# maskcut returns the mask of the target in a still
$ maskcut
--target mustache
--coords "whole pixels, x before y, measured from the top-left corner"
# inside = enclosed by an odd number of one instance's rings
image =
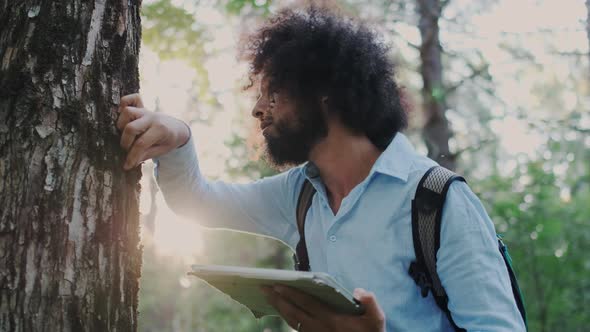
[[[267,116],[269,117],[265,117],[260,120],[260,130],[262,130],[268,126],[273,122],[273,120],[271,116]]]

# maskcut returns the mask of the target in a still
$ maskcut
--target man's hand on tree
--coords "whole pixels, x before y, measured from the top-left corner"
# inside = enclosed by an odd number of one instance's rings
[[[272,287],[264,287],[263,290],[270,304],[277,309],[280,314],[291,327],[302,332],[326,332],[330,331],[349,332],[385,332],[385,316],[378,304],[374,294],[359,288],[354,291],[355,298],[359,300],[365,308],[365,314],[357,316],[341,314],[337,313],[329,307],[316,299],[304,293],[292,288],[279,285]]]
[[[148,159],[162,155],[183,145],[190,139],[190,128],[182,121],[164,114],[149,111],[144,108],[143,103],[139,94],[130,94],[121,98],[119,109],[119,115],[116,126],[122,133],[120,142],[121,146],[128,152],[124,167],[125,171],[131,169],[137,166],[142,162]]]

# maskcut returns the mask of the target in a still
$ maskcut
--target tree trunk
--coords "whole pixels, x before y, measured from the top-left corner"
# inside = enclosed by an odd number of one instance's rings
[[[449,140],[452,135],[448,121],[445,115],[446,109],[445,101],[442,64],[438,22],[441,15],[441,4],[439,0],[418,0],[419,28],[421,36],[420,54],[421,62],[421,74],[423,81],[422,95],[426,121],[423,130],[423,136],[428,149],[428,156],[443,166],[453,171],[456,167],[455,156],[450,153],[449,146]]]
[[[140,0],[32,0],[28,1],[0,0],[0,331],[133,331],[137,329],[138,286],[141,264],[138,202],[140,170],[123,173],[124,152],[119,146],[119,135],[115,128],[116,110],[121,95],[137,91],[139,87],[137,62],[140,42]]]

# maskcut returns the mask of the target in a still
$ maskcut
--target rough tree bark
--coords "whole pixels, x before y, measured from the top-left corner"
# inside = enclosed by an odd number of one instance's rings
[[[441,56],[441,48],[439,36],[439,19],[441,15],[442,8],[449,1],[431,0],[417,0],[419,19],[419,28],[421,36],[420,53],[421,62],[420,67],[423,83],[422,94],[426,121],[422,134],[428,149],[428,156],[443,166],[454,171],[456,167],[455,156],[450,152],[449,143],[452,133],[445,114],[446,110],[443,77],[443,70]]]
[[[140,42],[140,0],[0,0],[0,331],[135,331],[137,326],[138,285],[141,264],[138,200],[140,171],[122,172],[123,155],[114,123],[117,105],[121,95],[137,91],[139,87],[137,61]]]

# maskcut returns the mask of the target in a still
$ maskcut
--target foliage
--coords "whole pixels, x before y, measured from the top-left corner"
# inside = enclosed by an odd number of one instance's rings
[[[139,316],[139,331],[232,331],[255,332],[263,331],[274,332],[284,331],[284,323],[278,317],[265,317],[257,321],[248,310],[231,299],[198,279],[186,275],[190,264],[217,264],[264,267],[277,267],[276,262],[290,262],[284,247],[273,240],[235,232],[203,230],[203,237],[207,255],[203,256],[196,255],[186,259],[160,255],[152,245],[147,245],[145,250],[140,293]],[[277,248],[281,249],[277,256]]]
[[[587,179],[581,184],[579,179],[560,180],[552,171],[551,161],[525,161],[509,176],[495,175],[475,185],[486,203],[499,233],[504,233],[506,242],[509,247],[525,297],[530,323],[530,331],[580,331],[590,319],[590,314],[586,309],[590,300],[590,283],[582,276],[590,274],[590,260],[586,254],[590,248],[590,183]],[[574,195],[564,194],[564,189],[574,185],[578,186]]]
[[[204,48],[204,44],[210,39],[210,35],[205,27],[195,20],[194,15],[190,13],[185,9],[174,5],[171,0],[156,0],[156,1],[144,4],[141,9],[142,19],[142,43],[148,46],[151,50],[155,51],[162,60],[172,59],[176,59],[184,61],[197,71],[196,80],[200,98],[211,101],[212,98],[208,90],[209,84],[207,72],[203,65],[207,55]]]
[[[268,15],[270,12],[271,0],[225,0],[219,2],[225,9],[228,13],[236,15],[244,15],[249,13],[253,11],[260,15]]]
[[[590,322],[590,284],[590,259],[587,254],[590,249],[590,130],[587,101],[580,96],[589,96],[588,58],[565,55],[558,45],[561,40],[549,31],[543,31],[543,51],[533,50],[530,36],[505,33],[497,42],[495,54],[502,54],[502,65],[513,69],[498,74],[497,60],[479,49],[462,45],[464,40],[480,38],[469,20],[491,9],[497,1],[480,0],[465,8],[451,0],[445,11],[440,31],[443,41],[446,90],[442,92],[451,108],[446,112],[456,134],[451,143],[459,155],[459,168],[483,202],[509,247],[526,300],[531,331],[584,331]],[[140,300],[140,326],[142,331],[260,331],[267,328],[273,331],[283,331],[287,328],[279,319],[265,319],[257,323],[248,312],[210,288],[191,279],[188,284],[184,278],[187,262],[159,256],[147,247],[145,259]],[[205,59],[216,54],[204,50],[213,27],[196,22],[192,13],[175,5],[179,1],[159,0],[144,6],[144,42],[163,58],[183,59],[199,70],[201,95],[207,94]],[[387,39],[394,42],[400,80],[405,83],[408,94],[418,100],[420,87],[417,70],[419,59],[415,36],[417,22],[414,1],[388,1],[362,2],[350,0],[342,3],[346,9],[382,27]],[[195,257],[190,262],[291,268],[290,250],[273,240],[238,233],[207,231],[204,236],[207,255]],[[249,158],[245,135],[238,130],[226,143],[232,152],[225,167],[231,179],[253,179],[272,175],[275,171],[263,162]],[[510,117],[525,123],[527,134],[541,136],[544,141],[534,153],[514,155],[505,151],[505,137],[496,128]],[[219,0],[214,3],[228,16],[240,19],[268,15],[276,2],[247,0]],[[421,127],[420,102],[414,102],[413,131]],[[503,88],[517,80],[518,93]],[[244,127],[245,120],[240,117],[238,127]],[[201,102],[212,102],[206,98],[201,98]],[[399,31],[411,31],[403,35]]]

